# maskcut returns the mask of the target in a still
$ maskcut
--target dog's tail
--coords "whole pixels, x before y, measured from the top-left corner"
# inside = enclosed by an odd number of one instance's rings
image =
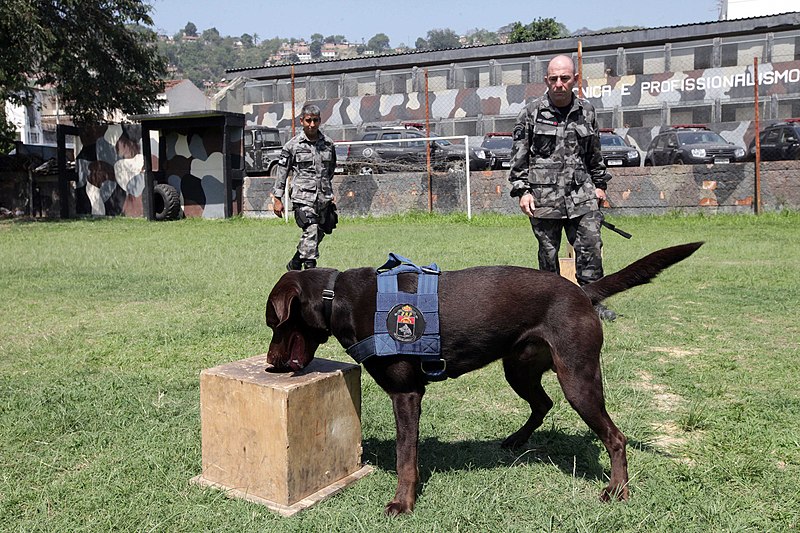
[[[638,260],[619,271],[583,286],[582,289],[591,300],[594,305],[611,296],[636,286],[648,283],[661,272],[672,265],[692,255],[704,242],[695,242],[662,249],[652,253]]]

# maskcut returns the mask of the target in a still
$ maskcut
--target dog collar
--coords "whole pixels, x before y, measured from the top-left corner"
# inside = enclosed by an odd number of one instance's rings
[[[332,307],[335,294],[334,287],[340,271],[335,271],[330,278],[326,287],[322,292],[324,318],[327,329],[330,333],[332,324]]]

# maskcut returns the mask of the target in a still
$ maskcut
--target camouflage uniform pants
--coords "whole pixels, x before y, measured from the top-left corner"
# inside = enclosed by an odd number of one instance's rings
[[[325,234],[320,228],[320,217],[317,210],[314,206],[300,205],[294,205],[294,211],[295,221],[302,230],[302,234],[297,249],[301,260],[318,259],[319,255],[319,245],[323,239]]]
[[[558,254],[561,242],[562,230],[566,233],[568,241],[575,249],[576,277],[579,285],[584,285],[603,277],[602,258],[601,254],[602,246],[600,231],[603,218],[602,212],[597,210],[572,219],[552,219],[530,218],[533,232],[539,244],[538,257],[540,270],[560,273]]]

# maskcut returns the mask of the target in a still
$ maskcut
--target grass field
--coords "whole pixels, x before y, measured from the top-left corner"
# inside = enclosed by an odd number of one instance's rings
[[[605,267],[609,273],[656,249],[699,239],[707,242],[694,256],[663,273],[653,284],[635,288],[606,302],[624,317],[606,325],[603,364],[609,413],[629,439],[630,502],[603,504],[597,499],[608,474],[608,458],[601,444],[566,403],[553,374],[545,375],[545,387],[556,404],[524,452],[500,450],[499,441],[525,421],[528,407],[506,386],[498,363],[458,379],[431,385],[423,403],[420,470],[423,482],[415,514],[390,519],[381,511],[394,492],[394,426],[390,403],[368,375],[362,376],[364,457],[377,470],[337,496],[293,518],[280,518],[262,507],[187,483],[201,468],[198,374],[202,369],[266,352],[271,335],[263,320],[265,298],[293,252],[300,230],[277,220],[182,221],[162,224],[124,218],[42,223],[0,222],[0,528],[7,531],[477,531],[797,531],[800,526],[800,312],[800,213],[753,216],[682,216],[615,218],[614,222],[635,235],[630,242],[608,232],[605,236]],[[340,268],[382,264],[390,251],[449,270],[480,264],[534,265],[534,239],[523,217],[482,216],[475,218],[418,215],[377,219],[345,219],[322,247],[321,266]],[[345,351],[332,340],[317,355],[347,361]]]

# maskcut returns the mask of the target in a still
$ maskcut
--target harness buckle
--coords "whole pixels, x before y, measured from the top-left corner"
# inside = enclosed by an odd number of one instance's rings
[[[333,300],[335,295],[334,291],[331,289],[324,289],[322,292],[322,299],[325,300]]]

